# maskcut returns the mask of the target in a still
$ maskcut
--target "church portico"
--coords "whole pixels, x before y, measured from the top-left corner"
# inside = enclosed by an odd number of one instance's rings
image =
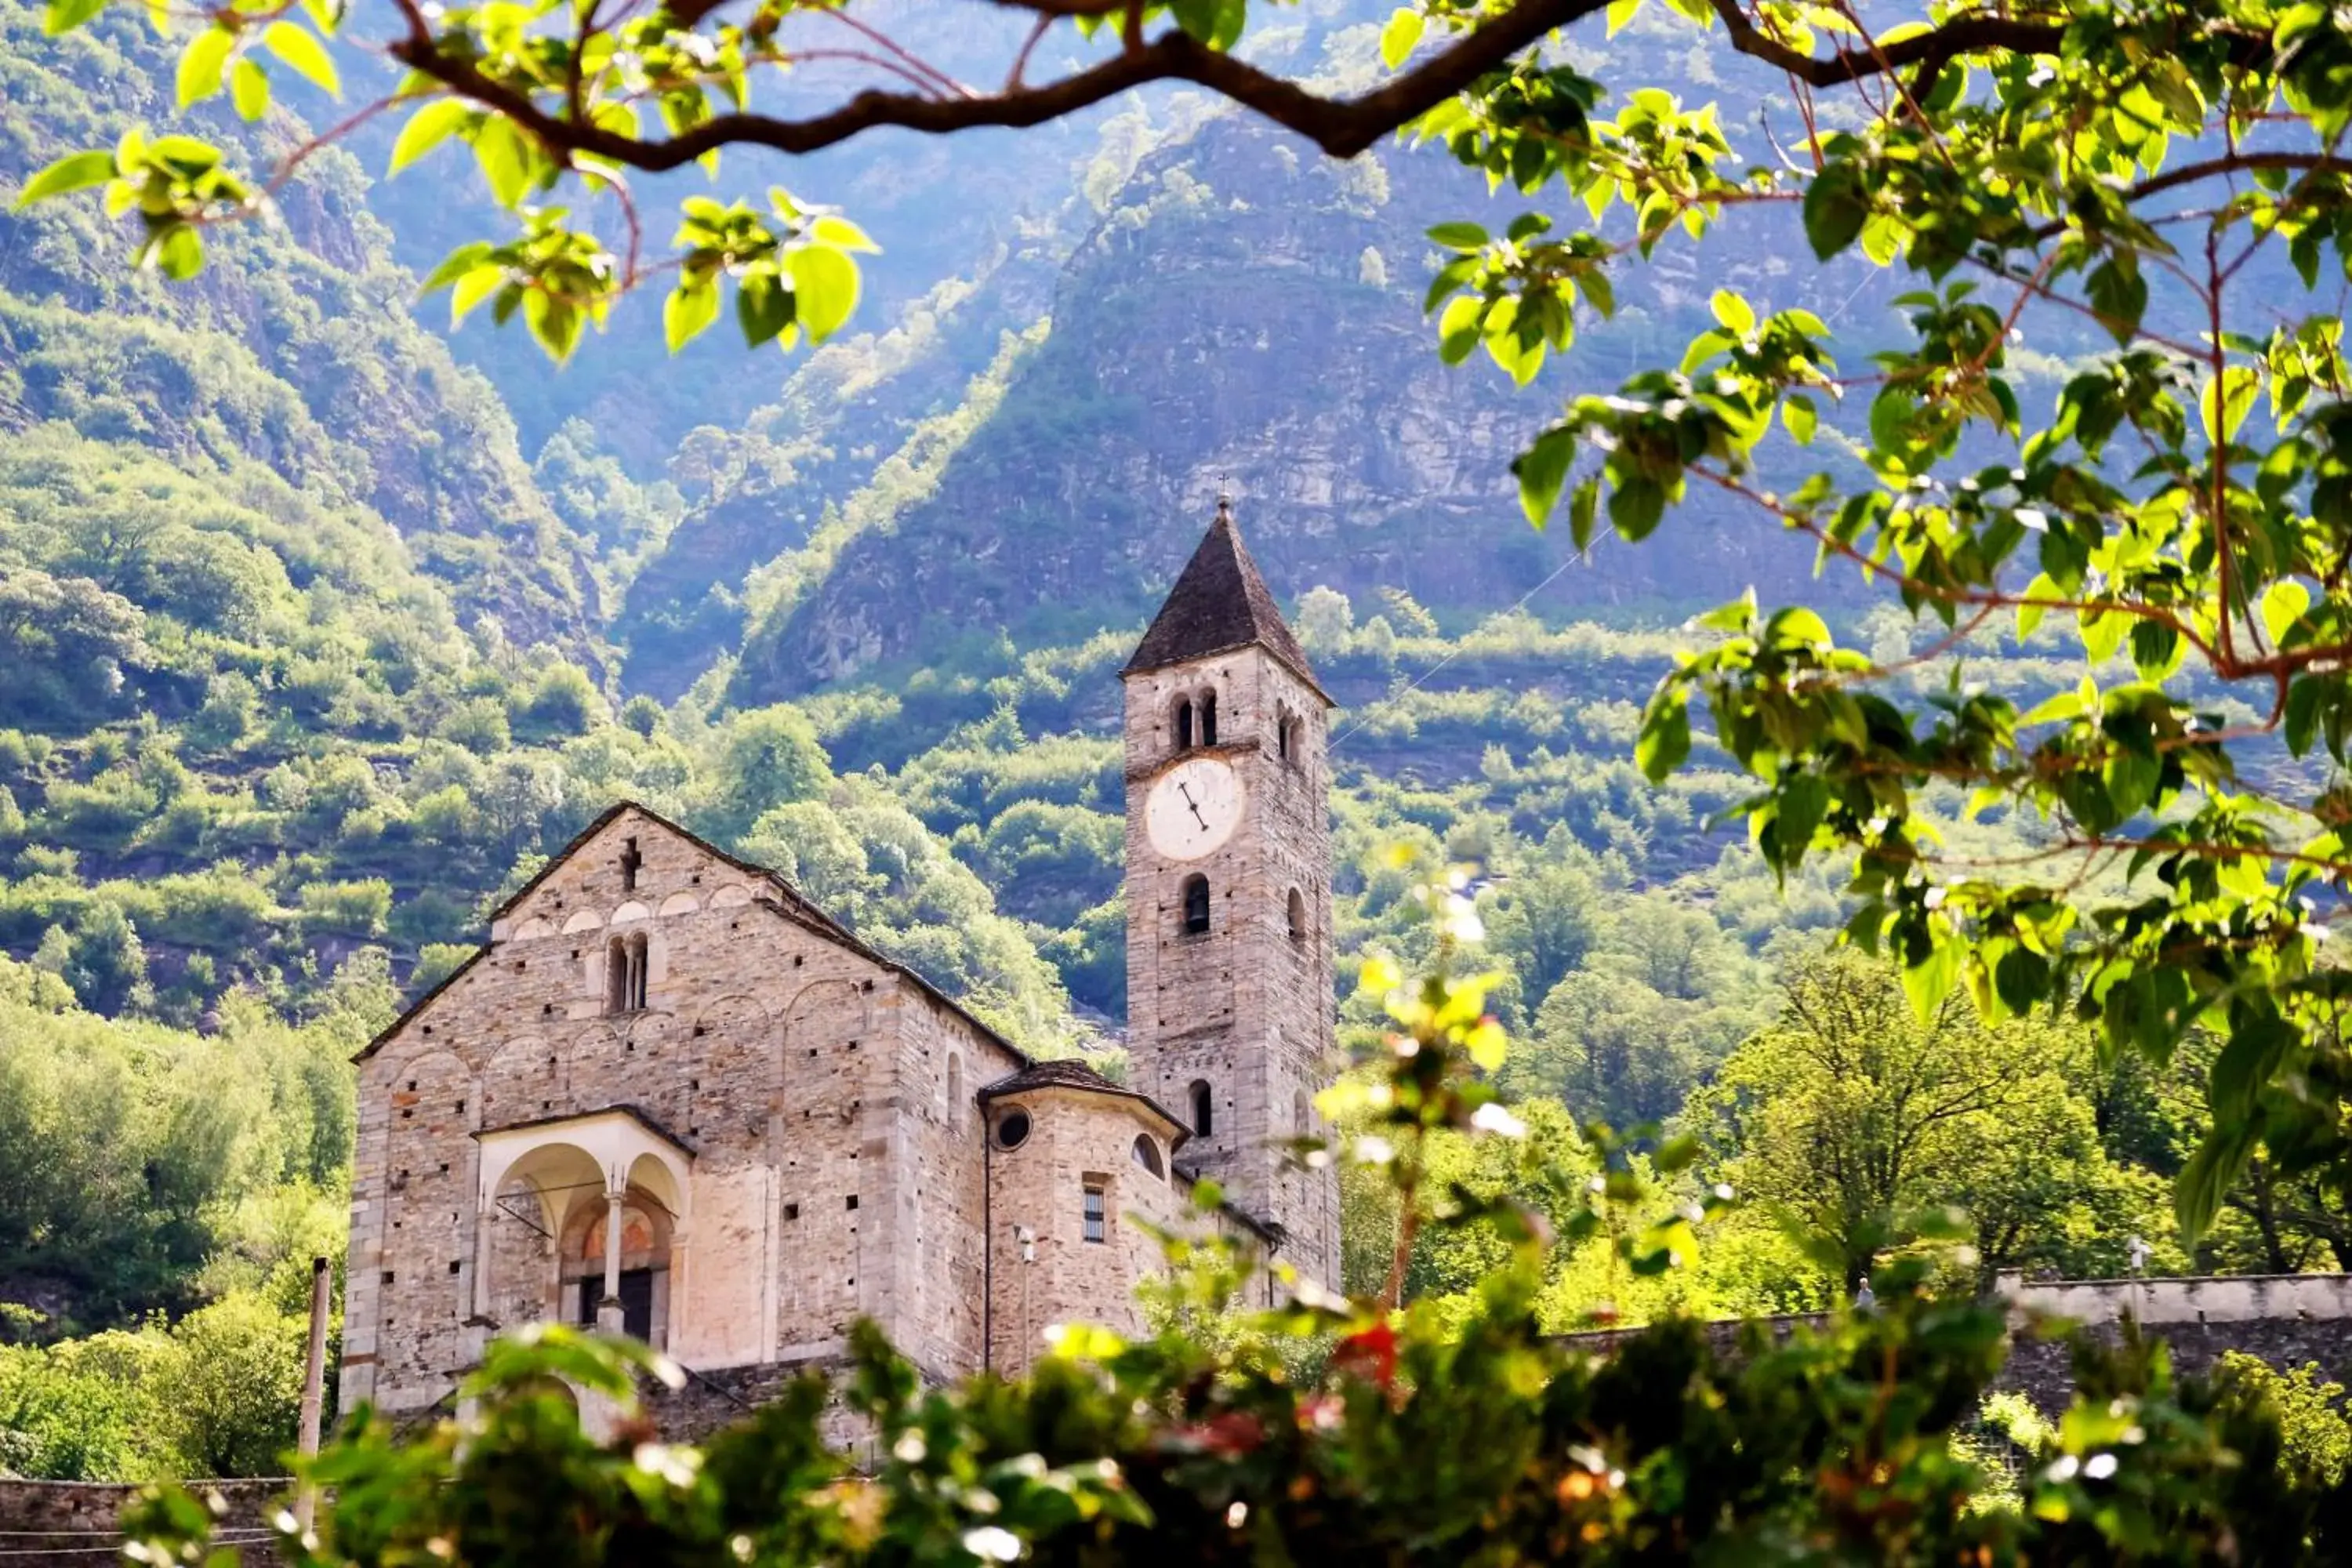
[[[631,1333],[660,1349],[673,1343],[671,1305],[688,1269],[694,1152],[634,1108],[623,1108],[519,1124],[480,1133],[476,1314],[491,1329],[513,1328],[524,1321],[565,1321]]]

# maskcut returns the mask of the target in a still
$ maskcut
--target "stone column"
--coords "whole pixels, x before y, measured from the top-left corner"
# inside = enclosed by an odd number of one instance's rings
[[[624,1329],[624,1313],[619,1293],[623,1234],[623,1218],[626,1186],[625,1173],[615,1173],[608,1177],[604,1293],[598,1307],[597,1320],[599,1330],[618,1333]]]

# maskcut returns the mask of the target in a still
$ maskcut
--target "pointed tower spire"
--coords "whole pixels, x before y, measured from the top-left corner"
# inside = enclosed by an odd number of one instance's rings
[[[1323,696],[1307,658],[1238,534],[1229,494],[1221,486],[1214,521],[1179,577],[1122,674],[1130,676],[1247,647],[1262,647]]]

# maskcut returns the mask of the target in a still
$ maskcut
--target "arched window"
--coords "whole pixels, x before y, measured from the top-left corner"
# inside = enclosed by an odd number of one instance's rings
[[[1164,1169],[1157,1144],[1151,1137],[1146,1134],[1137,1136],[1132,1146],[1131,1154],[1133,1161],[1155,1177],[1164,1179]]]
[[[1308,935],[1307,907],[1303,895],[1297,888],[1292,888],[1288,893],[1286,902],[1287,933],[1294,942],[1304,942]]]
[[[1212,1088],[1206,1080],[1195,1080],[1189,1086],[1188,1096],[1190,1100],[1193,1132],[1198,1136],[1206,1137],[1212,1135],[1213,1118]]]
[[[1178,700],[1174,712],[1175,746],[1179,751],[1191,749],[1193,744],[1194,711],[1189,698]]]
[[[1286,709],[1278,710],[1276,735],[1278,757],[1287,761],[1291,757],[1292,722]]]
[[[1182,930],[1187,934],[1205,934],[1211,928],[1211,900],[1209,884],[1205,876],[1196,874],[1186,879],[1182,886]]]
[[[1213,747],[1217,742],[1217,726],[1216,698],[1213,690],[1202,694],[1199,705],[1201,745]]]
[[[646,1005],[646,938],[642,932],[625,937],[614,936],[607,944],[605,1011],[616,1014],[643,1010]]]

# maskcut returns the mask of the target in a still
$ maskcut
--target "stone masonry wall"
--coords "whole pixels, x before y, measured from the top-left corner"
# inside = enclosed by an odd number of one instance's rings
[[[0,1480],[0,1549],[10,1564],[97,1564],[120,1562],[119,1516],[141,1489],[133,1484]],[[219,1498],[217,1542],[236,1547],[241,1562],[256,1565],[275,1562],[268,1521],[280,1505],[289,1482],[284,1477],[199,1482],[199,1495]]]
[[[572,1315],[577,1304],[552,1290],[557,1237],[576,1244],[604,1199],[592,1160],[478,1203],[480,1134],[626,1107],[684,1149],[692,1172],[673,1220],[664,1289],[668,1351],[697,1370],[832,1360],[857,1316],[873,1317],[933,1376],[971,1371],[979,1362],[980,1151],[971,1093],[1018,1064],[1011,1053],[912,980],[850,946],[777,891],[657,819],[629,809],[583,843],[494,926],[489,948],[362,1061],[342,1396],[347,1408],[366,1398],[393,1412],[418,1412],[446,1397],[488,1333],[542,1314]],[[643,941],[646,1005],[615,1012],[607,1004],[609,944]],[[948,1119],[946,1079],[953,1072],[966,1104],[956,1131]]]
[[[1131,1337],[1145,1327],[1134,1286],[1164,1268],[1158,1243],[1142,1226],[1174,1228],[1187,1222],[1184,1200],[1170,1179],[1169,1129],[1140,1102],[1126,1096],[1048,1088],[1012,1095],[990,1103],[992,1124],[1016,1109],[1030,1116],[1032,1131],[1017,1149],[992,1148],[992,1365],[1013,1375],[1034,1362],[1049,1326],[1089,1322]],[[1084,1237],[1084,1188],[1092,1183],[1105,1190],[1105,1240],[1091,1243]],[[1161,1173],[1156,1176],[1134,1160],[1137,1138],[1152,1138]],[[1024,1263],[1017,1228],[1034,1232],[1034,1261]]]
[[[1236,1205],[1286,1230],[1287,1258],[1318,1282],[1336,1283],[1339,1268],[1337,1174],[1286,1173],[1280,1142],[1314,1128],[1311,1100],[1335,1071],[1327,764],[1328,715],[1319,696],[1263,649],[1246,648],[1129,678],[1126,715],[1127,844],[1131,1082],[1181,1116],[1192,1117],[1189,1085],[1204,1080],[1213,1089],[1213,1127],[1185,1148],[1186,1166],[1220,1182]],[[1246,808],[1228,842],[1195,861],[1170,860],[1150,845],[1143,806],[1152,781],[1182,756],[1221,756],[1240,777]],[[1218,744],[1178,752],[1171,717],[1179,700],[1215,693]],[[1182,931],[1182,884],[1195,873],[1208,878],[1213,914],[1206,934]],[[1304,930],[1292,937],[1287,896],[1296,889],[1305,909]],[[1278,741],[1284,721],[1296,721],[1296,739],[1286,756]]]

